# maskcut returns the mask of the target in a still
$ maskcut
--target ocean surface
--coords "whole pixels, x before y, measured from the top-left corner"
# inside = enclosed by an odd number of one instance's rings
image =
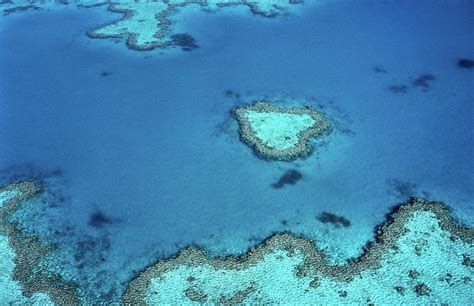
[[[474,71],[456,66],[458,59],[474,57],[474,5],[472,1],[341,1],[305,6],[292,15],[273,19],[256,16],[244,9],[228,9],[212,14],[189,8],[179,16],[179,31],[192,34],[201,48],[186,53],[180,50],[140,52],[127,49],[123,41],[89,39],[85,32],[120,17],[101,7],[87,9],[65,8],[49,12],[23,12],[0,18],[0,185],[19,178],[40,178],[45,184],[44,204],[17,213],[16,217],[41,239],[59,246],[62,256],[57,265],[64,275],[79,281],[91,298],[117,300],[133,274],[160,258],[171,256],[187,245],[197,244],[217,256],[242,253],[276,232],[289,231],[315,239],[336,263],[361,254],[363,246],[374,237],[374,230],[394,205],[415,196],[446,202],[461,221],[474,226]],[[324,113],[334,124],[333,133],[314,141],[315,151],[310,157],[292,162],[269,161],[259,158],[239,138],[237,123],[230,113],[235,106],[262,99],[278,101],[284,105],[312,105]],[[346,217],[352,225],[338,228],[316,219],[323,211]],[[273,189],[272,185],[290,168],[304,175],[296,184]]]

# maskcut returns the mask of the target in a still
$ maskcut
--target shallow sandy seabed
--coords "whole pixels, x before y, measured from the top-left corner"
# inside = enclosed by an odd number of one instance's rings
[[[129,48],[142,51],[175,46],[186,48],[189,41],[173,38],[172,34],[184,34],[182,33],[173,33],[173,22],[168,18],[173,14],[179,13],[179,9],[187,6],[191,6],[208,11],[217,11],[226,7],[244,6],[249,8],[254,14],[267,17],[275,17],[289,13],[290,9],[303,1],[291,0],[269,0],[261,1],[239,0],[223,0],[217,1],[207,0],[178,0],[144,1],[137,2],[120,0],[111,2],[105,1],[82,1],[77,3],[73,1],[20,1],[8,0],[0,3],[0,10],[5,15],[21,12],[44,10],[52,10],[66,6],[77,6],[83,8],[89,8],[101,6],[107,7],[110,12],[123,14],[122,17],[108,24],[102,24],[94,29],[90,29],[87,33],[90,38],[126,38],[126,43]]]

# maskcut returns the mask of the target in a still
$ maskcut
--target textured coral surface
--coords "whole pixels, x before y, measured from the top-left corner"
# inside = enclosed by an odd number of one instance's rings
[[[177,258],[160,262],[146,270],[132,282],[125,296],[125,302],[144,302],[151,304],[168,302],[179,303],[191,302],[250,303],[319,303],[323,304],[360,303],[453,303],[468,304],[472,299],[472,267],[465,259],[474,257],[473,230],[456,225],[450,217],[448,212],[441,203],[429,203],[419,199],[401,206],[397,212],[393,213],[390,221],[380,227],[377,242],[370,245],[362,256],[344,266],[328,264],[324,253],[317,251],[317,242],[311,241],[286,234],[274,236],[242,257],[230,257],[226,259],[209,259],[202,251],[193,248],[183,251]]]

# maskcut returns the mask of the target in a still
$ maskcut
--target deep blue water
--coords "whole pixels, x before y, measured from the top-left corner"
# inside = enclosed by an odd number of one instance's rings
[[[88,29],[115,18],[103,8],[13,15],[0,19],[0,167],[13,176],[27,162],[40,171],[62,168],[62,177],[52,181],[67,200],[25,222],[41,236],[60,244],[66,252],[77,250],[77,243],[101,238],[107,240],[111,247],[101,249],[106,261],[81,272],[94,279],[99,270],[114,278],[100,290],[105,291],[123,282],[158,256],[169,256],[188,244],[198,244],[218,255],[242,252],[275,231],[289,230],[315,238],[336,257],[355,256],[373,235],[372,228],[383,220],[390,207],[414,194],[446,202],[463,221],[473,225],[474,193],[473,72],[456,66],[457,58],[474,57],[474,4],[469,1],[393,1],[381,3],[368,1],[327,4],[311,7],[297,16],[268,20],[237,10],[229,10],[218,14],[186,13],[186,24],[180,26],[196,38],[201,48],[189,53],[179,52],[164,55],[127,50],[123,43],[91,40],[83,34]],[[338,127],[331,135],[315,143],[317,152],[309,158],[291,163],[264,161],[255,156],[248,147],[239,141],[236,124],[228,114],[233,106],[264,97],[272,99],[302,100],[320,107]],[[323,210],[346,216],[352,223],[351,228],[324,232],[325,227],[314,218]],[[287,169],[297,169],[305,176],[296,185],[274,190],[271,186]],[[99,228],[90,225],[91,215],[100,210],[109,221]],[[426,73],[435,77],[426,87],[413,85],[414,81]],[[229,99],[222,94],[229,89],[241,93],[241,100]],[[394,85],[407,85],[407,91],[395,93],[387,88]],[[96,256],[97,248],[85,248],[81,257]],[[374,72],[376,66],[384,69],[386,73]],[[64,231],[64,224],[70,224],[72,231]]]

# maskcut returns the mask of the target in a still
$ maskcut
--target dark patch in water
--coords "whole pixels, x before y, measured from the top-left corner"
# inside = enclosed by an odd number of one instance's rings
[[[405,201],[419,194],[420,194],[425,198],[430,198],[430,194],[428,192],[424,191],[419,192],[416,184],[410,182],[393,179],[387,179],[386,183],[389,187],[388,193],[393,196],[400,200]]]
[[[289,169],[291,170],[288,170],[281,176],[277,182],[272,184],[272,188],[278,189],[283,187],[288,184],[293,185],[297,182],[302,179],[303,175],[298,171],[293,169]]]
[[[101,77],[107,77],[111,75],[111,72],[107,71],[102,71],[101,73]]]
[[[17,12],[31,10],[39,10],[39,7],[31,4],[30,5],[20,6],[18,6],[10,8],[4,10],[3,13],[4,16]],[[8,3],[10,2],[6,2],[4,3]]]
[[[384,74],[388,72],[382,67],[380,66],[375,66],[373,69],[374,72],[376,73],[380,73]]]
[[[340,106],[334,100],[330,100],[323,103],[318,103],[317,106],[322,112],[332,119],[332,125],[334,129],[347,136],[354,136],[355,132],[349,128],[353,121],[348,112]],[[313,98],[308,98],[309,101],[313,100],[314,101],[318,99]],[[319,143],[321,145],[325,144],[322,139]]]
[[[90,218],[88,224],[96,228],[102,228],[106,225],[111,224],[113,221],[102,213],[103,212],[97,211],[90,216]]]
[[[416,193],[417,185],[413,183],[410,182],[402,181],[395,179],[388,179],[387,181],[387,185],[389,185],[390,189],[389,193],[395,196],[400,199],[405,199],[413,197]]]
[[[76,245],[74,255],[74,259],[79,269],[89,268],[96,269],[100,265],[107,261],[106,255],[111,248],[111,244],[110,240],[107,235],[104,235],[99,237],[88,237],[84,239],[79,241]]]
[[[418,283],[414,288],[415,294],[416,292],[417,297],[424,296],[429,296],[431,291],[431,289],[424,283]]]
[[[474,268],[474,259],[470,259],[472,258],[468,255],[470,254],[463,254],[463,260],[462,264],[465,266],[472,268]]]
[[[457,66],[464,69],[473,69],[474,67],[474,60],[470,59],[462,58],[463,59],[459,59],[457,63]]]
[[[239,99],[241,97],[240,93],[232,91],[232,90],[229,89],[224,92],[224,96],[227,98],[234,99]]]
[[[230,112],[227,112],[224,119],[220,122],[216,124],[214,130],[212,134],[213,136],[218,137],[225,135],[229,135],[228,141],[231,143],[235,142],[238,137],[238,135],[236,135],[237,131],[237,127],[236,120],[234,119],[232,111],[228,111]]]
[[[394,93],[406,93],[408,90],[408,86],[406,85],[400,84],[402,85],[392,85],[388,87],[388,91],[389,90]]]
[[[426,91],[431,88],[431,86],[429,82],[433,81],[436,79],[434,75],[430,74],[423,74],[413,81],[413,86],[416,87],[420,87],[425,91]]]
[[[61,168],[47,169],[41,168],[37,166],[32,163],[23,163],[15,165],[0,169],[0,185],[5,185],[12,182],[17,181],[21,181],[33,179],[36,179],[41,181],[51,177],[57,177],[62,176],[63,172]]]
[[[351,224],[351,222],[347,219],[345,217],[326,212],[322,212],[317,218],[320,222],[333,224],[336,228],[339,228],[342,224],[342,226],[348,228]]]
[[[107,2],[98,2],[100,3],[86,4],[80,4],[76,5],[79,7],[88,8],[93,8],[102,6],[110,4]]]
[[[191,51],[200,47],[197,45],[196,40],[190,35],[186,33],[182,33],[180,34],[174,34],[170,36],[173,45],[176,45],[181,47],[183,51]]]
[[[60,168],[55,168],[55,169],[51,171],[51,176],[58,177],[63,175],[63,170]]]
[[[264,238],[253,235],[249,237],[248,240],[249,242],[253,242],[260,243],[264,240]]]

